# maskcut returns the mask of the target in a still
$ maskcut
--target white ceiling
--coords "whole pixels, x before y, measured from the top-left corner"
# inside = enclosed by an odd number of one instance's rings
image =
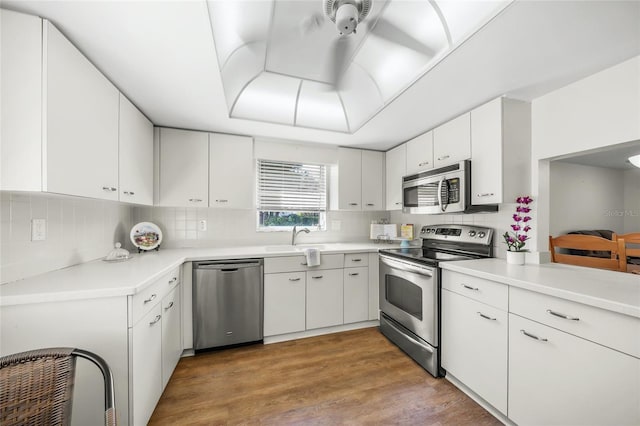
[[[156,125],[381,149],[390,148],[499,95],[529,100],[583,77],[640,54],[640,1],[515,1],[487,25],[448,56],[353,134],[294,127],[247,120],[229,118],[205,1],[27,1],[3,0],[3,7],[37,15],[49,19],[86,54]],[[464,7],[465,1],[450,0],[452,7]]]

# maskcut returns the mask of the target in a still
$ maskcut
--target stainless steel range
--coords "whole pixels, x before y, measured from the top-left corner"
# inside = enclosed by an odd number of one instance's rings
[[[440,311],[441,277],[439,264],[446,261],[463,260],[493,257],[492,240],[494,231],[489,228],[461,225],[430,225],[421,228],[422,247],[380,250],[380,329],[383,334],[415,360],[420,365],[436,377],[443,375],[440,366]]]

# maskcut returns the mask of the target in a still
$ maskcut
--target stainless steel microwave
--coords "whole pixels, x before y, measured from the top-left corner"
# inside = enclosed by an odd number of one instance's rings
[[[489,205],[475,206],[471,204],[471,160],[466,160],[458,163],[412,175],[405,176],[402,183],[403,197],[403,212],[414,214],[434,214],[467,213],[497,211],[498,205]]]

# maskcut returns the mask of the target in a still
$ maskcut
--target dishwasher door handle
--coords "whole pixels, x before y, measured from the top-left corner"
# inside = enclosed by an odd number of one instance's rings
[[[245,261],[236,263],[231,262],[219,263],[215,262],[210,262],[194,263],[193,269],[197,269],[216,270],[221,270],[224,272],[229,272],[236,271],[241,268],[258,267],[263,263],[259,260],[249,262]]]
[[[219,269],[223,272],[236,272],[240,269],[236,268],[230,268],[226,269]]]

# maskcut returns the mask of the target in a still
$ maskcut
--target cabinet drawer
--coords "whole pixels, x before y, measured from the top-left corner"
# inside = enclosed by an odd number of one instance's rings
[[[510,306],[510,312],[589,340],[634,356],[640,358],[640,319],[571,301],[517,288],[511,288],[509,300]]]
[[[442,287],[454,292],[505,311],[508,309],[509,295],[508,286],[496,282],[451,271],[444,270],[442,277]]]
[[[129,327],[133,326],[143,316],[153,307],[180,282],[180,268],[177,267],[157,280],[152,284],[140,292],[131,297]]]
[[[344,268],[353,267],[359,267],[368,266],[368,253],[348,253],[344,255]]]
[[[320,254],[320,265],[311,267],[307,267],[306,257],[303,255],[279,257],[265,258],[264,263],[264,273],[292,272],[295,271],[308,271],[330,269],[343,268],[344,264],[344,254]]]

